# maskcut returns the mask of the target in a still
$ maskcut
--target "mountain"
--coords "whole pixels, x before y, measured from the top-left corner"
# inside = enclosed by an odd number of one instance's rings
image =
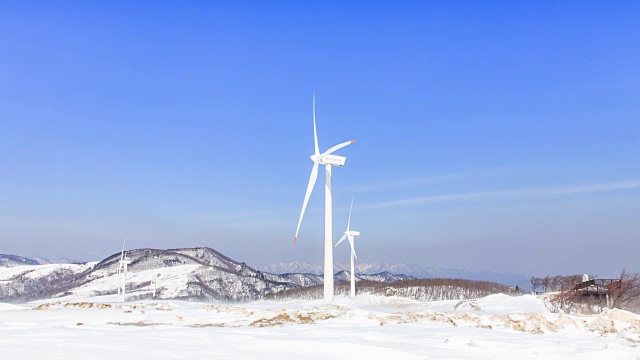
[[[521,289],[526,290],[531,289],[530,276],[506,273],[501,273],[485,271],[477,272],[467,270],[434,268],[408,264],[400,263],[389,264],[385,263],[357,263],[356,268],[356,274],[369,275],[386,272],[394,274],[402,274],[420,279],[441,278],[454,278],[495,282],[511,286],[517,286]],[[292,262],[290,263],[276,263],[261,265],[253,265],[254,268],[263,271],[280,274],[294,272],[314,274],[322,274],[324,268],[324,264],[299,262]],[[336,271],[349,270],[349,264],[333,264]]]
[[[316,263],[294,262],[280,262],[282,263],[262,264],[250,264],[255,268],[262,271],[274,274],[299,273],[322,275],[324,271],[324,264]],[[334,271],[346,270],[350,267],[339,264],[334,264]],[[356,266],[356,272],[359,272],[358,268]]]
[[[33,265],[56,264],[79,264],[83,263],[83,261],[64,258],[53,258],[33,257],[29,258],[15,255],[7,254],[0,254],[0,267],[9,267],[25,265]]]
[[[39,263],[38,261],[28,258],[15,255],[5,254],[0,254],[0,267],[10,267],[24,265],[38,265]]]
[[[392,282],[406,280],[414,279],[414,277],[402,274],[394,274],[387,271],[383,271],[378,273],[372,274],[360,274],[356,273],[356,279],[359,281],[388,282]],[[350,271],[342,270],[335,274],[335,281],[350,281]]]
[[[47,264],[80,264],[86,262],[80,260],[64,258],[54,257],[50,258],[38,257],[31,257],[30,259],[37,261],[38,263],[42,265]]]
[[[127,251],[127,255],[131,262],[128,266],[127,293],[127,300],[151,298],[155,289],[157,299],[178,299],[243,301],[263,298],[267,294],[299,287],[321,285],[324,279],[319,275],[304,273],[273,274],[256,270],[245,263],[236,261],[210,248],[184,248],[167,250],[155,249],[139,249]],[[5,302],[27,301],[39,299],[64,297],[85,298],[99,296],[117,296],[120,279],[118,272],[120,253],[116,253],[99,262],[80,264],[48,264],[40,265],[34,260],[12,255],[5,255],[5,259],[11,259],[11,267],[0,267],[0,301]],[[366,274],[356,276],[361,280],[386,281],[406,280],[411,277],[382,272],[377,274]],[[336,281],[347,281],[350,273],[342,271],[336,274]]]
[[[232,300],[243,300],[256,299],[269,292],[278,291],[297,286],[289,281],[282,281],[277,277],[268,280],[262,273],[229,258],[209,248],[163,250],[153,249],[140,249],[128,251],[127,256],[132,260],[128,268],[127,291],[129,300],[151,297],[154,282],[158,298],[209,300],[213,299]],[[0,268],[0,301],[21,301],[68,296],[79,297],[90,297],[117,294],[120,281],[118,273],[120,254],[117,253],[99,262],[86,264],[51,264],[35,266],[18,266],[4,269]]]

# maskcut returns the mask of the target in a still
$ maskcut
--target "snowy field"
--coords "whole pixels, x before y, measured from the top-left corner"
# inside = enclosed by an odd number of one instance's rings
[[[640,359],[640,316],[620,310],[611,310],[600,315],[580,316],[549,313],[540,299],[528,295],[516,297],[494,295],[471,302],[460,303],[453,301],[422,303],[399,298],[362,295],[353,300],[338,296],[335,305],[326,306],[320,301],[255,302],[238,304],[213,304],[177,301],[149,301],[120,303],[115,296],[87,298],[69,298],[18,305],[0,304],[0,359],[222,359],[325,359],[329,358],[374,359]]]

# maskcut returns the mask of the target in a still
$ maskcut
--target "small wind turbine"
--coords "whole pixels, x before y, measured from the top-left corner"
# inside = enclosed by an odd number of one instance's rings
[[[130,258],[126,254],[125,250],[126,236],[125,238],[121,252],[121,256],[118,268],[119,281],[120,283],[118,290],[118,294],[122,294],[122,301],[124,302],[126,298],[126,286],[127,272],[128,266],[131,262]]]
[[[121,263],[123,268],[122,287],[122,302],[126,302],[126,288],[127,272],[128,266],[131,262],[130,258],[124,252],[124,258],[123,256]]]
[[[360,232],[356,231],[350,231],[350,220],[352,209],[354,197],[353,197],[350,209],[348,221],[347,229],[344,234],[336,244],[336,248],[340,243],[346,239],[349,241],[351,248],[351,261],[350,284],[350,296],[353,297],[356,295],[355,290],[355,274],[354,257],[357,261],[357,256],[355,251],[354,242],[354,237],[360,235]]]
[[[313,165],[300,216],[294,240],[295,245],[307,204],[317,179],[319,164],[326,165],[325,202],[325,252],[324,275],[324,302],[328,304],[333,303],[334,288],[333,257],[332,234],[332,180],[331,169],[332,165],[339,166],[343,166],[345,162],[346,158],[342,156],[332,155],[332,153],[348,145],[352,144],[355,140],[348,141],[337,145],[330,148],[325,152],[321,154],[319,150],[316,127],[315,110],[315,93],[314,91],[313,104],[314,142],[314,154],[310,157],[314,164]]]
[[[156,272],[154,272],[153,281],[153,298],[157,297],[156,296],[157,290],[157,281],[158,273]]]
[[[118,295],[122,294],[121,293],[122,275],[122,270],[124,255],[125,244],[126,242],[127,236],[125,236],[122,247],[120,260],[118,264],[118,268],[117,272],[119,285],[118,283]]]

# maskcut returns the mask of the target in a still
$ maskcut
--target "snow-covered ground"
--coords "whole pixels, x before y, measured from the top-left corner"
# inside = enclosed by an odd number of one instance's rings
[[[0,281],[7,281],[11,278],[17,276],[28,278],[37,278],[45,276],[55,271],[62,270],[67,270],[77,272],[81,272],[95,265],[97,263],[93,262],[92,263],[78,264],[57,264],[35,265],[23,265],[11,267],[0,267]]]
[[[0,304],[0,359],[59,359],[80,358],[103,359],[271,359],[294,358],[315,359],[338,358],[409,359],[640,359],[640,316],[620,310],[611,310],[600,315],[586,316],[550,314],[539,299],[529,295],[516,297],[496,295],[470,302],[447,301],[423,303],[400,298],[363,295],[353,299],[337,296],[335,305],[327,306],[320,301],[264,301],[236,304],[169,301],[151,301],[119,303],[115,295],[89,298],[65,298],[53,301],[40,301],[22,305]]]

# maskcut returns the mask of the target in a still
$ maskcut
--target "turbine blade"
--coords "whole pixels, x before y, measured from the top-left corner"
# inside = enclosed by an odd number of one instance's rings
[[[357,257],[354,246],[354,238],[353,236],[349,236],[349,244],[350,242],[352,252],[356,260],[357,260]]]
[[[346,232],[339,240],[335,245],[336,248],[340,243],[346,239],[347,235]]]
[[[121,253],[120,261],[118,267],[118,274],[120,274],[122,263],[124,256],[124,252],[126,240],[127,237],[125,235],[125,238],[123,242]]]
[[[351,140],[346,142],[345,142],[332,147],[322,154],[323,155],[328,155],[338,150],[355,142],[357,140]]]
[[[313,106],[313,112],[314,132],[314,146],[315,144],[314,153],[316,155],[320,155],[318,141],[317,137],[316,122],[315,99],[316,97],[315,91],[314,89]]]
[[[350,219],[352,211],[353,203],[355,195],[355,193],[352,197],[352,202],[350,208],[349,216],[348,221],[347,231],[351,230],[350,229]]]
[[[295,245],[301,224],[308,202],[312,191],[316,182],[318,174],[318,163],[314,163],[312,168],[310,177],[303,204],[295,236],[294,237],[294,245]]]

